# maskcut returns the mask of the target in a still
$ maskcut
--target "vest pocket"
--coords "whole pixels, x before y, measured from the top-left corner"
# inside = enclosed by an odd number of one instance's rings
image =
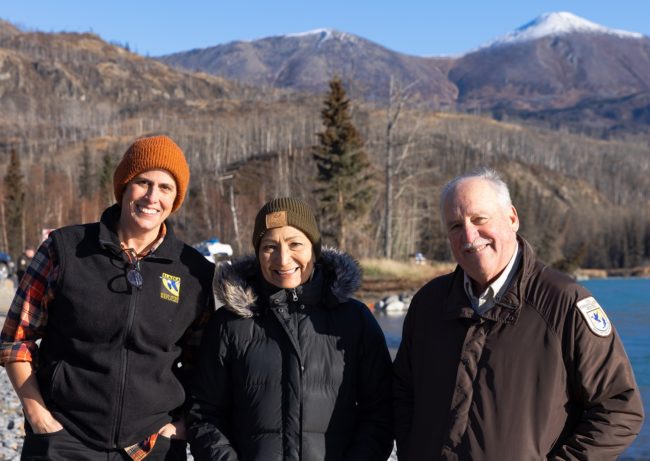
[[[44,400],[48,404],[54,401],[54,391],[55,383],[63,364],[63,361],[56,361],[39,368],[36,372],[37,380],[39,384],[40,390]]]
[[[56,394],[57,383],[57,379],[59,375],[64,362],[62,361],[58,361],[56,365],[52,374],[50,385],[51,385],[51,395],[53,399]]]

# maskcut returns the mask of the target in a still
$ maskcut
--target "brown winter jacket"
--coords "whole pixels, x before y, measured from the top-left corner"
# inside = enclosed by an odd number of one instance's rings
[[[398,456],[400,461],[425,459],[519,461],[553,459],[607,460],[616,458],[636,438],[643,420],[642,403],[630,364],[618,335],[614,328],[606,337],[594,333],[575,304],[591,296],[587,290],[565,275],[536,261],[531,247],[520,238],[523,257],[521,266],[509,289],[494,307],[481,316],[473,312],[463,288],[463,271],[458,267],[454,273],[434,279],[422,288],[414,298],[405,321],[402,341],[395,362],[394,394]]]

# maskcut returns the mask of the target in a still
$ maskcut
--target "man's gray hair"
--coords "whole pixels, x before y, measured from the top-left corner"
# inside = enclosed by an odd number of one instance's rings
[[[466,179],[473,178],[478,178],[486,180],[492,185],[495,191],[498,202],[504,208],[509,208],[512,204],[510,193],[507,185],[496,170],[482,166],[459,176],[453,179],[444,186],[441,192],[440,199],[440,214],[443,227],[445,224],[444,209],[444,205],[448,197],[455,189],[460,182]]]

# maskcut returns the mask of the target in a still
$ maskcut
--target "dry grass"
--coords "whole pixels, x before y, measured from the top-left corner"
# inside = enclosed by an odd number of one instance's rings
[[[382,259],[369,258],[359,261],[363,270],[364,278],[389,279],[428,280],[445,273],[453,271],[455,267],[455,263],[433,261],[422,264],[417,264],[413,262]]]

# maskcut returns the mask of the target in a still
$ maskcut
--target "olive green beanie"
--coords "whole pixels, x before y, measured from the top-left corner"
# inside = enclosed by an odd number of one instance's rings
[[[285,226],[291,226],[300,230],[305,234],[312,244],[316,258],[320,257],[321,247],[321,235],[317,225],[316,220],[309,206],[303,201],[299,199],[288,197],[276,198],[268,202],[261,208],[257,214],[252,239],[252,241],[256,254],[258,254],[260,241],[267,230]]]

